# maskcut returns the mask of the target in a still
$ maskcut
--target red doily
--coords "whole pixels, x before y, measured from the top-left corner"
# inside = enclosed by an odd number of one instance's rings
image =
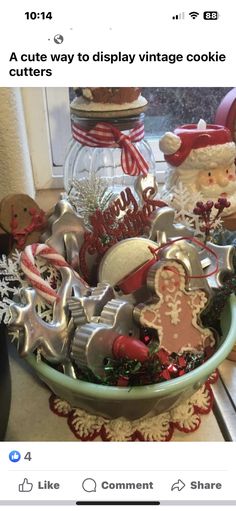
[[[173,435],[175,429],[185,433],[192,433],[200,427],[201,421],[201,415],[207,414],[212,410],[213,402],[213,395],[211,387],[218,379],[218,373],[214,372],[205,384],[189,399],[177,407],[165,413],[158,415],[151,413],[137,420],[130,421],[122,417],[114,419],[110,419],[90,414],[78,408],[72,408],[68,402],[62,400],[54,395],[50,396],[49,403],[51,411],[60,417],[67,418],[67,422],[70,429],[77,439],[81,441],[91,441],[98,437],[105,441],[170,441]]]

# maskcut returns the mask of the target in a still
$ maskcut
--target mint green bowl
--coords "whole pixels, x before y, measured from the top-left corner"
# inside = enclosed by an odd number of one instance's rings
[[[142,417],[152,410],[157,414],[165,412],[181,403],[197,391],[212,373],[227,356],[231,351],[236,340],[236,298],[232,295],[222,314],[221,322],[223,334],[216,352],[212,357],[201,366],[187,374],[174,380],[164,382],[145,386],[124,388],[113,387],[95,384],[73,379],[63,374],[52,368],[43,362],[36,362],[36,358],[33,354],[27,357],[27,361],[34,370],[40,379],[59,397],[66,400],[74,407],[80,408],[94,414],[101,415],[108,418],[125,417],[129,419],[134,419]]]

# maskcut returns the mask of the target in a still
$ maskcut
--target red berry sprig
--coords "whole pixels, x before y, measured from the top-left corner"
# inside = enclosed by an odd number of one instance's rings
[[[215,209],[218,209],[218,213],[222,213],[222,212],[225,208],[229,208],[231,204],[226,198],[222,197],[220,197],[214,205]]]
[[[205,233],[205,242],[210,239],[211,230],[214,229],[215,224],[216,220],[220,217],[225,208],[229,208],[231,204],[226,198],[220,197],[215,204],[212,200],[208,200],[205,204],[201,201],[197,201],[195,208],[193,209],[193,213],[198,216],[202,224],[200,228],[201,232]],[[218,212],[212,216],[213,206]]]

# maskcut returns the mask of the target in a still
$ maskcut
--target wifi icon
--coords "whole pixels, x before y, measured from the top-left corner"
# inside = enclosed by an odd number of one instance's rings
[[[189,15],[192,19],[196,19],[199,15],[199,13],[195,11],[193,11],[189,13]]]

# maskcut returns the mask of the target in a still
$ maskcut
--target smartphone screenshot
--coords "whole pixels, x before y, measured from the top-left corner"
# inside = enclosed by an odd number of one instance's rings
[[[218,1],[121,2],[66,2],[15,0],[2,6],[0,21],[1,62],[0,87],[0,507],[5,511],[44,509],[120,510],[179,509],[236,509],[235,473],[236,408],[236,161],[235,6]]]

